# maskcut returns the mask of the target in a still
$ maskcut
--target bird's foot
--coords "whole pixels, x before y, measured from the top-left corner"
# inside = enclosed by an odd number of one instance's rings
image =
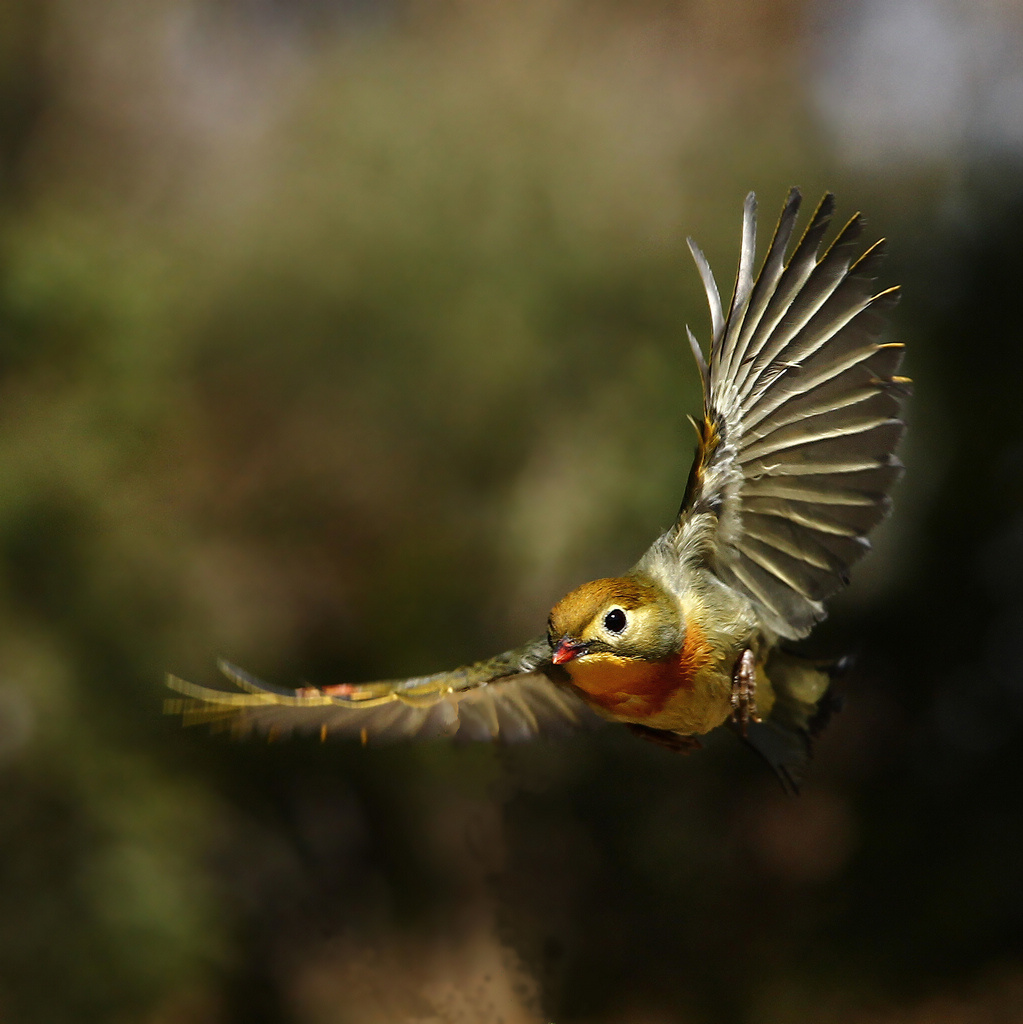
[[[687,754],[702,747],[699,737],[692,735],[686,735],[667,730],[657,729],[634,723],[629,723],[627,727],[634,734],[648,741],[677,753]]]
[[[739,659],[733,673],[731,699],[731,720],[738,728],[742,736],[746,736],[749,722],[759,723],[761,719],[757,711],[756,700],[756,679],[754,655],[750,649],[746,649]]]

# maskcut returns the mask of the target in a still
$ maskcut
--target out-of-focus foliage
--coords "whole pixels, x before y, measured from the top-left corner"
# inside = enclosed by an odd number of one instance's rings
[[[1023,484],[1019,291],[1023,275],[1023,191],[1012,99],[1019,12],[907,3],[906,37],[876,34],[877,5],[610,2],[392,3],[11,0],[0,8],[0,939],[0,1016],[4,1021],[297,1022],[735,1022],[986,1021],[1023,1015],[1023,883],[1015,868],[1023,827],[1016,791],[1023,762]],[[845,711],[825,738],[806,794],[791,801],[729,736],[694,758],[677,758],[613,730],[519,749],[233,744],[160,717],[164,670],[209,682],[218,653],[280,682],[390,676],[488,655],[541,629],[549,604],[580,579],[625,568],[675,510],[684,482],[699,391],[682,338],[686,318],[706,338],[706,317],[683,237],[695,234],[724,278],[734,263],[742,195],[756,187],[766,226],[791,182],[813,199],[827,186],[894,240],[888,278],[908,286],[894,326],[917,382],[895,515],[814,647],[860,652]],[[922,115],[932,145],[857,146],[914,114],[913,61],[886,63],[871,40],[917,55],[947,26],[998,42],[985,66],[984,125],[951,136],[948,89]],[[892,99],[890,121],[864,68],[882,68]]]

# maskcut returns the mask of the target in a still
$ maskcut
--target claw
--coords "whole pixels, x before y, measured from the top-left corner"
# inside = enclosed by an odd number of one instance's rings
[[[738,660],[733,675],[731,699],[732,716],[731,720],[739,729],[742,735],[747,736],[748,722],[760,723],[761,719],[757,711],[756,700],[756,680],[754,655],[750,649],[746,649]]]

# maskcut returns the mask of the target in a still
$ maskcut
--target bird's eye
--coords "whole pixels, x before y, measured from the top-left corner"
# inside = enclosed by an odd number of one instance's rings
[[[611,609],[605,616],[603,622],[604,628],[610,632],[615,633],[621,633],[626,626],[627,618],[625,612],[620,608],[616,608]]]

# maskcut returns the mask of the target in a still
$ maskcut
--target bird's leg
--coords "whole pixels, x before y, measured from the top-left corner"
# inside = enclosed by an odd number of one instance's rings
[[[755,661],[753,652],[747,648],[737,662],[733,673],[731,699],[731,720],[738,728],[742,736],[746,736],[749,722],[759,723],[761,719],[757,712],[756,699],[756,684]]]
[[[697,736],[680,734],[669,730],[662,730],[634,723],[628,723],[627,728],[639,737],[675,752],[687,754],[702,747],[702,743]]]

